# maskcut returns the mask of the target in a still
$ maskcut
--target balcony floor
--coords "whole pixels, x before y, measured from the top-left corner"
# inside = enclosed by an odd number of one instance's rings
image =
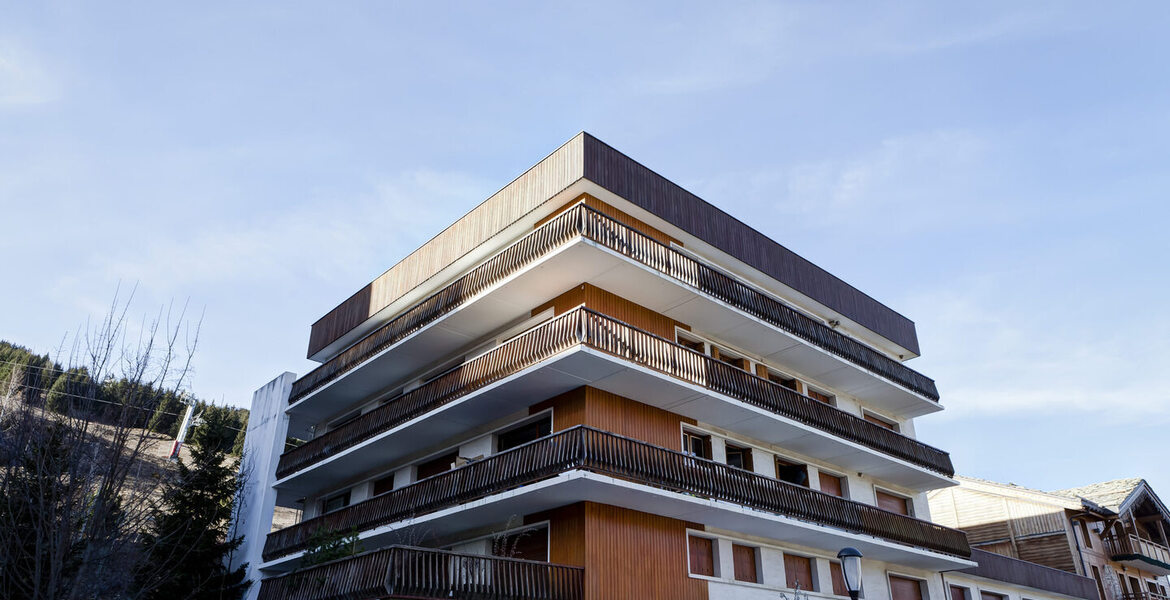
[[[590,472],[573,470],[542,481],[411,519],[361,532],[360,536],[367,550],[397,543],[406,538],[439,537],[505,522],[514,517],[543,511],[583,501],[591,501],[669,517],[732,531],[741,531],[794,544],[834,551],[843,546],[857,547],[866,557],[909,567],[936,570],[962,569],[976,566],[970,560],[882,539],[874,536],[849,532],[768,512],[758,511],[728,502],[678,493]],[[267,576],[294,569],[302,553],[298,552],[266,562],[259,567]]]
[[[331,486],[382,469],[422,449],[478,426],[517,412],[546,399],[581,386],[588,385],[743,435],[893,484],[920,491],[956,485],[954,481],[944,475],[813,427],[587,347],[578,346],[465,396],[277,481],[278,505],[291,506],[298,499]]]

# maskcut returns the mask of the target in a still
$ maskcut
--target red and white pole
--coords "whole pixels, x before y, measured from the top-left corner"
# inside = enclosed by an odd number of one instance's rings
[[[174,442],[169,456],[169,460],[174,461],[178,460],[180,450],[184,442],[193,418],[195,406],[191,403],[187,408],[182,424]]]

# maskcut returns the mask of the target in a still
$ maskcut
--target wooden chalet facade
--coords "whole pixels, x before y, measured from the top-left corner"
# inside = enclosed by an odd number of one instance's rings
[[[312,325],[308,355],[322,365],[299,378],[288,372],[256,392],[245,451],[254,480],[241,519],[254,596],[311,600],[406,598],[646,599],[771,598],[798,589],[815,598],[847,598],[836,553],[846,545],[863,551],[865,600],[938,600],[948,595],[941,573],[976,568],[965,534],[931,521],[925,492],[955,485],[949,455],[914,438],[914,418],[941,410],[934,381],[904,364],[919,353],[913,322],[594,138],[581,133]],[[352,532],[360,538],[363,554],[306,569],[300,560],[319,532]],[[1074,582],[1026,592],[1028,600],[1085,598]],[[303,510],[302,522],[270,532],[273,506]],[[286,436],[307,441],[286,450]]]
[[[1143,479],[1123,479],[1052,492],[1048,492],[958,476],[960,486],[932,492],[928,495],[933,517],[937,522],[965,530],[972,546],[981,550],[1029,561],[1092,578],[1103,600],[1167,600],[1167,577],[1170,573],[1170,550],[1166,539],[1170,528],[1170,512]]]

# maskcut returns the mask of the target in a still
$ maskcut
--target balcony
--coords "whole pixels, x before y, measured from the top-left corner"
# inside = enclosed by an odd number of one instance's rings
[[[373,600],[383,598],[403,598],[433,600],[460,598],[472,600],[580,600],[583,596],[583,568],[540,562],[402,546],[395,546],[348,558],[342,559],[289,574],[263,580],[258,600]]]
[[[1115,529],[1109,529],[1103,539],[1107,552],[1113,560],[1132,567],[1153,573],[1159,576],[1170,575],[1170,551],[1167,547],[1129,532],[1118,534]]]
[[[1118,598],[1118,600],[1170,600],[1168,597],[1162,594],[1146,591],[1142,592],[1130,593],[1121,594]]]
[[[825,455],[842,467],[857,469],[908,487],[949,485],[953,469],[948,453],[707,356],[582,307],[545,322],[369,412],[282,455],[277,468],[278,488],[291,487],[284,479],[304,471],[325,460],[333,460],[329,475],[337,481],[390,462],[397,456],[384,440],[380,448],[368,447],[372,442],[408,425],[419,433],[406,443],[397,443],[398,453],[419,443],[453,435],[466,428],[519,410],[562,391],[588,384],[715,425],[729,427],[755,438],[814,456]],[[295,491],[307,493],[326,482],[305,480]],[[339,457],[359,445],[367,460]],[[586,357],[566,356],[574,348],[592,351]],[[470,396],[478,393],[492,398],[473,401]]]
[[[725,465],[587,427],[577,426],[270,534],[262,556],[268,562],[304,549],[311,535],[318,530],[341,531],[355,529],[368,538],[388,536],[397,529],[419,526],[430,513],[459,514],[456,525],[467,528],[516,514],[526,514],[586,499],[736,529],[813,545],[848,542],[871,556],[911,565],[913,559],[932,566],[967,567],[970,548],[962,532]],[[443,530],[433,519],[426,524],[436,536]]]
[[[548,298],[549,287],[556,293],[595,274],[598,284],[643,305],[748,347],[761,347],[807,374],[849,393],[857,393],[912,416],[937,410],[938,392],[932,380],[860,342],[792,308],[759,289],[727,275],[580,204],[543,225],[423,301],[410,308],[295,382],[289,402],[297,405],[346,376],[357,367],[379,359],[392,369],[401,368],[386,353],[442,321],[463,313],[463,320],[403,355],[407,358],[436,356],[455,349],[458,342],[483,331],[480,324],[507,311],[510,299],[526,297],[522,289],[542,290],[531,294],[529,307]],[[359,381],[340,394],[347,401],[380,388],[377,382]],[[513,286],[505,301],[482,305],[486,295],[507,285]],[[583,241],[596,250],[566,254],[566,247]],[[539,275],[529,274],[538,264],[549,266]],[[525,276],[538,281],[518,284],[515,279]],[[583,273],[577,281],[558,280]],[[730,307],[736,316],[719,315]],[[646,271],[658,276],[647,282]],[[484,314],[472,314],[473,305]]]

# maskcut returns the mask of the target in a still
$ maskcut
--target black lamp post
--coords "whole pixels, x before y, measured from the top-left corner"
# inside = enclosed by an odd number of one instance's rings
[[[851,600],[858,600],[861,587],[861,563],[862,553],[856,549],[851,547],[845,547],[840,550],[837,556],[841,561],[843,577],[845,581],[845,585],[850,596]]]

